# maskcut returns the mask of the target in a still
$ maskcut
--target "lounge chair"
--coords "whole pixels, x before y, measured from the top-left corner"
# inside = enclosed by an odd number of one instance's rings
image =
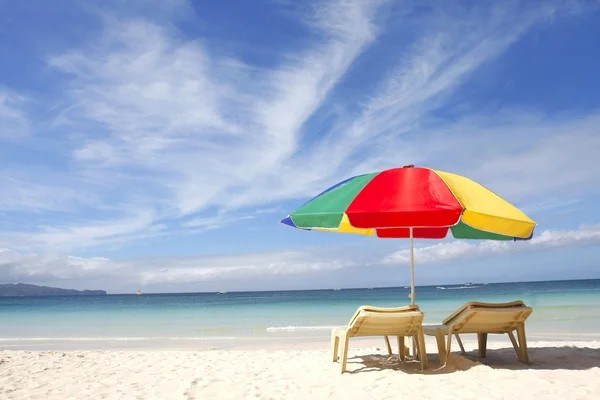
[[[419,357],[422,369],[427,369],[427,361],[424,334],[422,324],[424,316],[417,306],[410,306],[398,308],[384,308],[368,306],[362,306],[356,312],[346,328],[336,328],[332,330],[332,362],[337,362],[339,353],[342,374],[346,371],[348,345],[350,337],[384,336],[389,354],[392,354],[388,336],[394,336],[398,337],[399,357],[403,361],[406,354],[405,337],[415,337],[417,344]]]
[[[534,310],[526,306],[521,300],[508,303],[492,303],[468,302],[443,321],[441,325],[434,325],[424,326],[424,334],[436,337],[441,365],[445,365],[451,350],[452,334],[456,337],[462,352],[465,353],[464,347],[459,336],[462,333],[476,333],[478,337],[479,353],[480,357],[486,357],[487,339],[488,334],[508,334],[519,360],[525,364],[529,363],[525,331],[525,321]],[[516,329],[518,340],[518,345],[513,333]],[[447,345],[445,341],[445,335],[447,335]]]

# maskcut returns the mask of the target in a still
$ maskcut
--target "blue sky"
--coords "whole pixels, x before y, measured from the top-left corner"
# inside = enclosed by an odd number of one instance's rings
[[[526,243],[416,241],[417,284],[599,277],[600,216],[596,209],[600,186],[600,76],[600,55],[596,38],[600,37],[600,7],[589,1],[372,1],[351,0],[307,1],[106,1],[62,0],[0,1],[0,281],[33,283],[73,288],[104,288],[112,292],[251,290],[406,285],[409,281],[407,241],[294,230],[279,224],[278,220],[320,191],[349,176],[412,163],[466,175],[487,186],[526,211],[539,225],[534,239]]]

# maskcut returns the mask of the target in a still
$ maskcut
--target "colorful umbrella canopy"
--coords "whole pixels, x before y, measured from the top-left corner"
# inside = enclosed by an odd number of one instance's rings
[[[426,168],[416,168],[411,165],[401,168],[396,168],[349,178],[331,187],[318,195],[280,222],[296,228],[374,235],[383,238],[411,238],[412,289],[411,296],[414,304],[414,275],[413,238],[439,239],[445,238],[450,230],[454,238],[494,240],[531,240],[536,223],[520,210],[487,188],[463,176]]]
[[[409,228],[413,228],[413,238],[440,239],[446,237],[449,229],[455,238],[503,240],[531,239],[536,223],[520,210],[485,187],[463,176],[431,169],[408,166],[353,177],[336,184],[318,195],[280,222],[292,227],[374,235],[384,238],[410,238]]]

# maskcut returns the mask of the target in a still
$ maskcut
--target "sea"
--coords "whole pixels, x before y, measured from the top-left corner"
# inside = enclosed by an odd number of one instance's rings
[[[328,338],[332,327],[344,326],[360,305],[395,307],[409,304],[410,287],[390,287],[384,288],[337,289],[320,290],[208,293],[137,294],[94,296],[0,297],[0,349],[31,347],[40,348],[101,346],[132,347],[164,345],[176,347],[196,346],[202,343],[214,343],[224,347],[242,342],[269,343],[278,340],[307,340]],[[600,340],[600,279],[537,282],[491,283],[472,283],[416,287],[417,303],[425,314],[425,323],[438,323],[467,301],[500,302],[522,300],[535,310],[527,322],[528,339],[569,340]]]

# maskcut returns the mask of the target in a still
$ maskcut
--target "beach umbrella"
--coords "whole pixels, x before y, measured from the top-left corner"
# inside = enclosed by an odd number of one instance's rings
[[[444,239],[450,231],[453,237],[459,239],[499,240],[510,241],[531,239],[536,223],[520,210],[487,188],[463,176],[427,168],[416,168],[412,165],[353,177],[338,183],[319,194],[282,220],[281,223],[300,229],[362,234],[384,238],[410,238],[411,282],[411,301],[415,304],[414,250],[413,239]]]

